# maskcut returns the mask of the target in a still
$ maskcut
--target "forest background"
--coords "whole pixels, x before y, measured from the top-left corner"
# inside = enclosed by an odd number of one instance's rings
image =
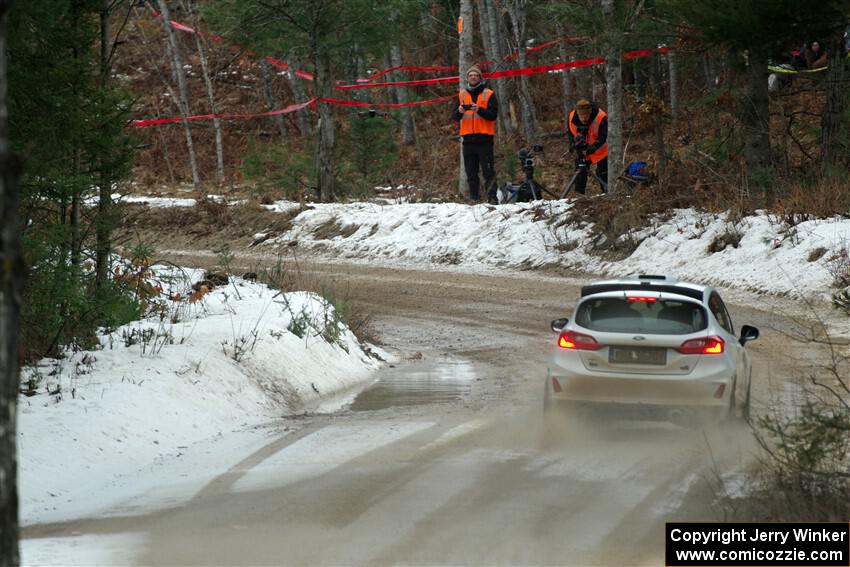
[[[576,205],[616,232],[655,213],[689,206],[741,215],[759,208],[774,211],[783,222],[850,214],[850,111],[845,37],[850,11],[849,0],[828,0],[803,9],[793,1],[586,0],[574,1],[484,0],[390,0],[379,3],[362,0],[31,0],[0,3],[6,26],[8,131],[2,132],[3,183],[4,325],[4,368],[8,368],[0,406],[15,408],[17,366],[76,345],[93,345],[98,329],[114,327],[140,316],[147,291],[141,284],[152,253],[141,242],[130,248],[115,240],[126,214],[113,195],[117,193],[192,193],[203,205],[211,194],[241,196],[263,203],[285,198],[306,202],[369,198],[377,185],[388,185],[409,200],[453,200],[464,196],[457,127],[448,117],[459,85],[455,77],[473,63],[485,64],[485,78],[502,103],[496,145],[499,182],[522,178],[516,151],[540,143],[547,151],[537,170],[538,180],[558,193],[573,171],[573,157],[566,154],[565,117],[578,97],[594,99],[609,115],[610,169],[618,172],[631,161],[647,161],[656,178],[652,186],[635,192],[617,182],[603,203]],[[792,49],[819,40],[830,54],[827,70],[783,75],[779,91],[768,92],[768,65],[786,62]],[[14,470],[14,411],[5,412],[0,433],[2,470]],[[15,525],[17,512],[8,475],[0,475],[1,526]],[[491,73],[574,62],[570,70],[488,79]],[[115,272],[115,252],[131,257],[133,269]],[[374,86],[438,77],[441,83]],[[142,127],[138,120],[172,118],[179,120]],[[634,50],[648,50],[641,57],[623,57]],[[298,110],[253,116],[290,107]],[[3,530],[7,544],[15,530]],[[405,71],[399,67],[435,68]]]

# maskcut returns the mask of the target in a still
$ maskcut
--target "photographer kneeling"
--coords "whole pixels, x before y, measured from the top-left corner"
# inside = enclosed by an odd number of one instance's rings
[[[570,112],[568,119],[568,137],[570,144],[570,151],[576,151],[576,166],[577,176],[575,182],[576,193],[585,194],[589,167],[596,163],[596,173],[607,185],[607,175],[608,171],[607,160],[608,151],[607,138],[608,121],[606,113],[586,99],[580,99],[576,104],[574,110]],[[602,192],[607,193],[606,187],[602,186]]]

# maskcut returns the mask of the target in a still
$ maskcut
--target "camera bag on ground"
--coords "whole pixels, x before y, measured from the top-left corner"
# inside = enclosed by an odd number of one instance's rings
[[[490,201],[499,204],[507,204],[527,202],[542,199],[542,191],[540,187],[528,182],[518,183],[513,183],[507,182],[495,190],[495,200],[491,197]]]

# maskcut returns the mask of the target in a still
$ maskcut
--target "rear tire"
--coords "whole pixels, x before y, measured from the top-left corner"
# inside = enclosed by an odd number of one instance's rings
[[[733,381],[729,402],[727,410],[726,419],[727,422],[733,422],[737,420],[737,377]]]
[[[746,393],[744,402],[741,409],[741,416],[742,420],[749,424],[751,423],[751,375],[748,380]]]

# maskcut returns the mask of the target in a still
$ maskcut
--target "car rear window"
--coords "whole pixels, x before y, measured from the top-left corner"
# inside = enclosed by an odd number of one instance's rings
[[[580,305],[575,317],[575,322],[585,328],[603,332],[620,332],[654,334],[689,334],[705,329],[707,325],[706,313],[703,307],[696,303],[674,300],[640,301],[628,300],[621,297],[589,299]]]

